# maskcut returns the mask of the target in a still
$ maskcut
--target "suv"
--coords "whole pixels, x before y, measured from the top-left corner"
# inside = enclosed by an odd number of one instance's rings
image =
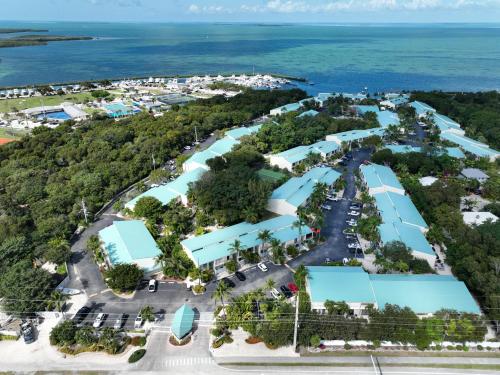
[[[123,325],[125,318],[125,313],[124,315],[123,313],[119,315],[115,321],[113,328],[116,329],[121,329]]]
[[[25,344],[29,344],[34,342],[35,340],[34,333],[34,329],[31,324],[30,322],[24,322],[21,326],[21,333],[23,337]]]
[[[141,315],[139,313],[134,321],[134,328],[137,329],[141,328],[142,326],[143,320]]]
[[[281,291],[286,298],[290,298],[294,295],[293,294],[289,288],[287,286],[283,285],[280,288]]]
[[[107,314],[103,313],[99,313],[95,319],[93,323],[93,327],[96,328],[100,328],[103,324],[107,316]]]
[[[257,266],[262,272],[266,272],[268,271],[268,267],[263,263],[259,263]]]
[[[245,275],[241,272],[237,271],[235,273],[236,278],[240,281],[245,281],[246,279]]]
[[[273,287],[270,291],[270,295],[271,294],[273,298],[278,299],[280,298],[280,294],[278,290],[274,288]]]
[[[157,281],[155,279],[151,279],[148,284],[148,291],[151,293],[156,292],[157,286]]]

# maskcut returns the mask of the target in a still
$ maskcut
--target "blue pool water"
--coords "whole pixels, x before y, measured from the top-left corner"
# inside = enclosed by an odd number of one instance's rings
[[[60,120],[69,120],[72,118],[67,113],[61,110],[61,111],[54,112],[43,114],[38,116],[38,119],[41,120],[45,118],[49,119]]]

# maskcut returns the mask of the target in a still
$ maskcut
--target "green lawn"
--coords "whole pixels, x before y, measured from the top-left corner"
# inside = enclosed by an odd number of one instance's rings
[[[74,94],[39,97],[21,98],[0,100],[0,112],[6,113],[7,112],[12,112],[16,110],[21,110],[34,107],[38,107],[43,105],[47,106],[51,106],[58,105],[65,101],[77,103],[85,102],[94,98],[88,93],[76,93]]]
[[[268,169],[262,169],[257,172],[257,173],[260,179],[265,180],[263,181],[275,182],[280,180],[286,176],[282,173],[278,172]]]
[[[15,140],[20,139],[20,137],[26,133],[21,130],[17,130],[0,128],[0,138],[14,139]]]

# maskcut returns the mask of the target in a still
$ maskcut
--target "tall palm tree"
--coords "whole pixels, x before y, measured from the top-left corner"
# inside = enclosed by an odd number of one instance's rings
[[[155,318],[154,315],[154,311],[152,307],[150,306],[145,306],[140,310],[140,314],[143,319],[143,320],[151,322],[152,320],[153,322]]]
[[[306,224],[306,212],[304,208],[300,206],[297,210],[297,219],[292,225],[292,227],[297,228],[299,232],[299,243],[301,246],[302,242],[302,229]]]
[[[268,280],[267,278],[265,285],[265,289],[269,291],[272,290],[275,286],[276,285],[275,281],[271,278],[269,278]]]
[[[55,290],[51,294],[47,303],[47,308],[50,310],[54,309],[55,310],[61,313],[63,309],[66,301],[67,301],[69,297],[59,291]]]
[[[164,274],[172,276],[176,278],[180,278],[184,277],[187,270],[186,266],[184,264],[182,257],[178,254],[173,253],[170,257],[166,259],[163,269]]]
[[[261,253],[264,249],[265,245],[271,238],[271,233],[270,231],[266,229],[267,230],[263,230],[258,233],[258,239],[262,242],[261,245]]]
[[[232,258],[237,258],[237,256],[243,249],[239,240],[236,240],[230,245],[229,250],[230,254],[234,257]]]
[[[229,289],[231,288],[224,282],[219,282],[213,294],[212,293],[212,298],[216,300],[220,300],[224,310],[225,312],[225,305],[224,300],[228,298],[230,295]]]
[[[272,256],[274,263],[281,263],[283,259],[283,251],[282,244],[278,239],[272,238],[270,243],[271,245]]]
[[[294,276],[294,279],[299,289],[303,288],[305,285],[303,284],[308,275],[308,271],[306,267],[302,264],[296,269]]]

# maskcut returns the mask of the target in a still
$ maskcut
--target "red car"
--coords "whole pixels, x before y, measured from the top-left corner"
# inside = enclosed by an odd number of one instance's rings
[[[299,290],[296,284],[294,283],[288,283],[288,287],[292,293],[296,294]]]

